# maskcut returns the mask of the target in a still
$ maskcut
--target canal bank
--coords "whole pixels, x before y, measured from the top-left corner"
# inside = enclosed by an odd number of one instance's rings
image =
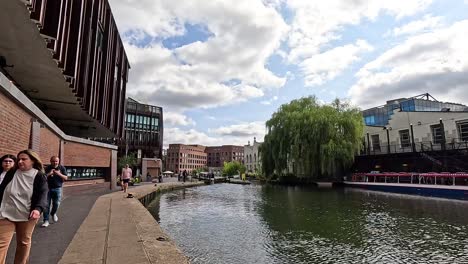
[[[76,233],[61,259],[59,263],[65,264],[80,263],[167,263],[189,263],[187,258],[171,239],[162,230],[156,221],[139,200],[153,193],[204,185],[204,182],[188,182],[184,183],[172,182],[159,184],[155,187],[153,184],[140,186],[131,189],[134,198],[127,198],[126,194],[119,192],[104,195],[98,198],[90,212]]]

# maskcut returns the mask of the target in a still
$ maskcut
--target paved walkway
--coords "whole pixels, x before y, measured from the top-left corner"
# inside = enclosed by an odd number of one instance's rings
[[[64,187],[64,198],[57,214],[60,222],[52,224],[47,228],[39,227],[42,223],[42,217],[36,226],[33,237],[30,259],[30,264],[47,264],[58,263],[63,254],[70,243],[74,235],[89,212],[98,197],[105,194],[110,193],[109,187],[109,183],[104,183],[100,184]],[[16,240],[14,237],[7,256],[7,263],[13,263],[14,253],[16,246]]]
[[[130,192],[134,194],[135,198],[128,199],[124,193],[116,192],[99,197],[63,255],[59,263],[64,264],[86,263],[137,264],[155,263],[174,264],[181,264],[188,263],[188,260],[176,245],[162,230],[156,221],[146,208],[137,199],[156,191],[166,191],[205,184],[203,182],[185,183],[166,181],[158,186],[150,185],[144,185],[133,188]]]

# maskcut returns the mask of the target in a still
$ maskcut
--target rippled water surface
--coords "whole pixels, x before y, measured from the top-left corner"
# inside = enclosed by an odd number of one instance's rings
[[[217,184],[166,193],[155,199],[148,207],[167,234],[171,236],[193,263],[454,263],[468,263],[468,202],[372,192],[354,189],[335,189],[321,190],[305,188],[252,185]]]

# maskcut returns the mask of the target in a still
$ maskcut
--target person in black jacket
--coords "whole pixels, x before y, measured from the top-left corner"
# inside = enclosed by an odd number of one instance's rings
[[[1,163],[0,170],[0,185],[3,180],[6,174],[10,169],[14,169],[16,165],[16,158],[15,156],[10,154],[6,154],[0,158],[0,165]]]
[[[8,171],[0,186],[0,263],[5,263],[6,256],[10,242],[15,231],[17,243],[14,263],[28,263],[32,235],[35,226],[41,214],[45,209],[47,205],[47,194],[48,190],[46,178],[43,169],[43,165],[38,155],[31,150],[23,150],[18,153],[17,158],[17,169],[12,169]]]

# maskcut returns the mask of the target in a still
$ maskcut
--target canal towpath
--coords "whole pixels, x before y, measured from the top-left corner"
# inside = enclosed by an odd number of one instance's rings
[[[106,236],[113,230],[112,234],[127,239],[123,243],[128,246],[128,250],[124,251],[128,255],[132,255],[132,244],[142,243],[130,240],[124,232],[129,232],[128,228],[122,230],[120,226],[129,216],[133,217],[136,213],[128,211],[134,208],[146,210],[137,199],[124,199],[125,194],[121,191],[113,192],[109,191],[109,183],[101,183],[92,185],[72,186],[64,188],[64,196],[58,213],[59,221],[46,228],[41,228],[42,216],[36,227],[33,236],[29,263],[33,264],[54,263],[150,263],[148,262],[133,262],[138,258],[122,261],[113,259],[113,250],[108,251],[106,260],[102,256],[93,259],[89,246],[104,249],[110,246],[108,237],[100,244],[95,242],[90,238],[82,235],[90,231],[95,231],[99,223],[106,224],[99,227],[106,232]],[[155,190],[154,184],[149,183],[138,186],[131,187],[129,192],[137,197]],[[191,183],[178,183],[176,178],[165,178],[165,183],[159,184],[157,188],[181,188],[188,187]],[[102,206],[102,200],[114,200],[111,198],[118,198],[114,204],[115,209],[111,215],[106,214],[100,211],[110,211],[110,207]],[[16,247],[15,238],[13,238],[9,250],[6,263],[13,263],[14,253]],[[146,217],[147,222],[151,222],[147,226],[160,227],[154,219]],[[102,222],[102,215],[106,215],[108,220],[112,219],[117,220],[112,222]],[[116,207],[126,208],[126,202],[134,204],[126,211]],[[123,212],[127,212],[127,216],[121,216]],[[78,256],[70,258],[75,252]],[[161,237],[167,238],[161,231]],[[141,255],[141,250],[134,253]],[[135,226],[132,230],[136,232]]]

